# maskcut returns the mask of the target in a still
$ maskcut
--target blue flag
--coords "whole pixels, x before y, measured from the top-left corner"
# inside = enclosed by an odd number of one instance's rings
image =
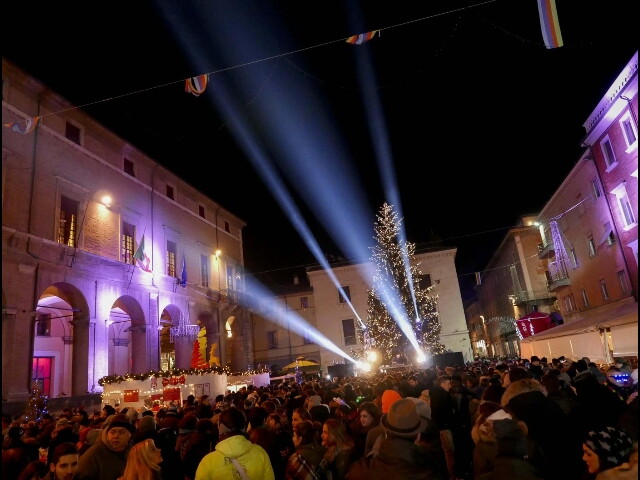
[[[187,278],[186,263],[184,255],[183,254],[182,265],[181,274],[179,279],[179,283],[184,289],[186,286],[187,282]]]

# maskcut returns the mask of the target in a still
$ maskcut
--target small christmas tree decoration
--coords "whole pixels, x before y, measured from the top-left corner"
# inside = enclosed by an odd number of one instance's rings
[[[31,391],[25,409],[23,416],[25,422],[32,421],[32,420],[38,422],[48,411],[47,409],[48,397],[44,395],[37,383],[33,383]]]

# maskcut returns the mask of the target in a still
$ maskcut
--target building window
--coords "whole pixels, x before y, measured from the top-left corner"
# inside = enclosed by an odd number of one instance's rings
[[[589,255],[590,257],[594,257],[596,254],[596,248],[595,243],[592,236],[589,236],[588,239],[588,245]]]
[[[637,140],[637,134],[634,122],[632,122],[631,117],[628,112],[620,121],[621,126],[627,145],[627,147],[631,147],[636,144]]]
[[[77,237],[77,221],[79,206],[79,202],[71,199],[62,195],[60,203],[60,210],[58,234],[58,243],[60,243],[72,247],[76,247]]]
[[[577,254],[575,248],[576,247],[571,247],[569,252],[571,263],[572,261],[572,266],[574,269],[578,267],[578,263]]]
[[[622,270],[617,272],[617,275],[621,289],[622,293],[627,295],[630,291],[628,280],[626,275],[624,271]]]
[[[131,264],[135,264],[135,260],[133,256],[135,252],[134,248],[135,228],[134,226],[128,223],[123,221],[122,223],[121,246],[121,258],[124,263]]]
[[[604,234],[602,239],[601,244],[606,242],[609,246],[613,245],[615,242],[615,236],[612,229],[611,224],[612,223],[608,222],[604,225]]]
[[[227,221],[225,221],[224,224],[224,230],[229,233],[230,233],[230,223]]]
[[[278,347],[277,336],[277,332],[275,331],[267,331],[267,336],[268,348],[271,349],[277,349]]]
[[[304,345],[314,344],[312,343],[314,343],[312,339],[309,337],[307,332],[305,332],[303,336],[303,341]]]
[[[36,336],[50,336],[51,330],[51,314],[42,314],[38,316],[36,323]]]
[[[432,286],[432,282],[430,274],[426,273],[425,273],[421,276],[419,285],[422,290],[425,290]]]
[[[37,385],[42,393],[47,397],[51,395],[51,374],[53,357],[34,357],[32,364],[32,383]]]
[[[172,200],[175,200],[175,190],[173,186],[167,184],[166,187],[166,196]]]
[[[604,301],[605,300],[609,300],[611,298],[610,297],[606,283],[607,282],[603,279],[601,279],[600,282],[601,291],[603,296]]]
[[[617,164],[617,160],[615,156],[612,144],[608,137],[601,142],[601,146],[607,168],[607,171],[613,167]]]
[[[176,261],[177,253],[176,244],[171,241],[167,241],[166,259],[167,267],[167,271],[166,269],[167,274],[171,277],[177,277]]]
[[[342,323],[344,342],[345,346],[351,345],[355,345],[357,343],[356,338],[355,325],[353,319],[343,319]]]
[[[583,306],[585,307],[589,307],[590,304],[589,303],[588,297],[586,289],[583,288],[581,291]]]
[[[208,288],[209,286],[209,257],[206,255],[200,255],[201,260],[200,264],[201,268],[201,286]]]
[[[66,124],[65,137],[76,144],[81,145],[81,132],[80,128],[67,121]]]
[[[627,194],[626,187],[626,182],[622,182],[610,192],[616,196],[618,208],[626,229],[628,229],[636,224],[636,220]]]
[[[134,164],[132,161],[127,158],[124,158],[124,162],[123,167],[124,172],[133,177],[135,177],[135,173]]]
[[[592,194],[593,192],[594,199],[596,199],[600,198],[602,194],[602,190],[601,190],[599,181],[598,181],[597,177],[591,180]]]
[[[300,297],[300,308],[304,309],[309,308],[308,299],[307,295],[302,297]]]
[[[205,207],[203,205],[199,205],[198,208],[198,213],[200,217],[205,218],[206,218],[205,213]]]
[[[564,299],[565,307],[567,311],[567,312],[571,312],[575,310],[576,310],[576,306],[575,301],[573,294],[570,294],[564,297]]]
[[[348,286],[341,286],[342,291],[338,290],[339,298],[339,303],[346,303],[351,301],[350,291],[350,287]]]

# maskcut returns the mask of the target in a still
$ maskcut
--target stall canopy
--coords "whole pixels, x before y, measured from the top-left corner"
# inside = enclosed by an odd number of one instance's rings
[[[523,339],[547,330],[555,325],[549,314],[535,311],[528,314],[515,321],[517,326],[517,327]]]
[[[305,359],[303,356],[298,356],[295,361],[287,365],[282,368],[283,371],[295,369],[297,367],[302,369],[305,371],[309,370],[313,367],[319,368],[320,366],[317,361]]]
[[[525,338],[520,342],[526,342],[549,339],[551,338],[582,333],[596,332],[602,329],[617,327],[638,322],[638,303],[631,299],[600,307],[569,318],[565,318],[565,323],[560,325]]]

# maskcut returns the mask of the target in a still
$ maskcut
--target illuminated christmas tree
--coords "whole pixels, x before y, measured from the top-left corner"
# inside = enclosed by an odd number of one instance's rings
[[[366,327],[357,324],[357,332],[366,350],[370,348],[377,349],[382,356],[382,364],[389,364],[395,352],[403,352],[410,342],[390,314],[400,315],[410,324],[421,350],[426,354],[434,355],[442,353],[446,350],[440,342],[441,325],[438,319],[437,304],[437,297],[431,294],[432,287],[423,288],[420,281],[422,274],[414,261],[415,245],[400,239],[401,223],[393,207],[385,203],[381,208],[374,226],[377,244],[372,247],[372,260],[376,269],[373,279],[373,287],[369,290]],[[366,355],[366,351],[353,353],[362,358]],[[409,263],[408,271],[405,267],[405,259]]]
[[[48,413],[47,407],[48,399],[46,395],[45,396],[37,384],[34,384],[27,402],[23,416],[25,423],[32,420],[38,422],[44,414]]]

